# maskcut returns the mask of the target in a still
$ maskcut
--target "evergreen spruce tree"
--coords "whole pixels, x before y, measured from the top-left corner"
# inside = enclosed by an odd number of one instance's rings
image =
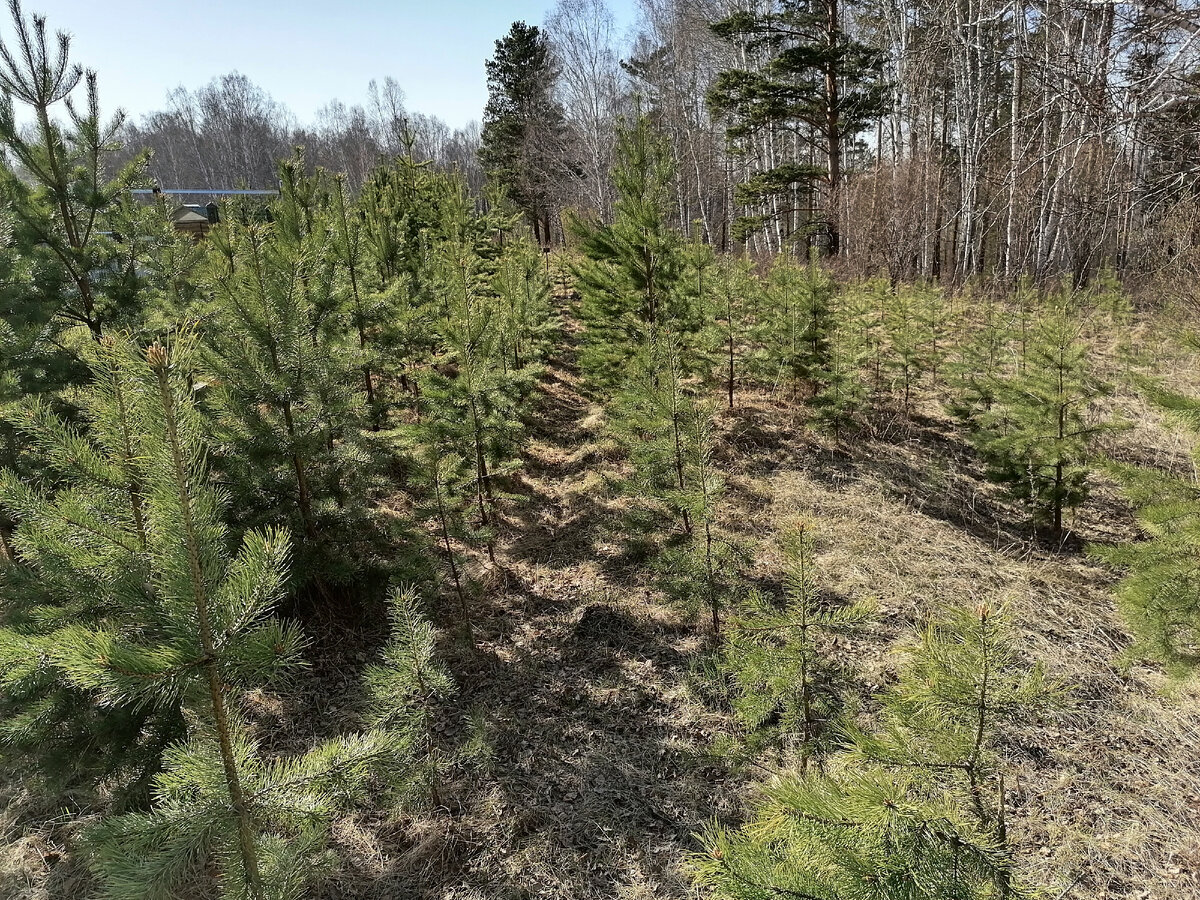
[[[804,897],[820,900],[910,897],[919,900],[952,900],[1019,897],[1027,894],[1015,879],[1004,819],[1003,788],[996,745],[1002,726],[1047,705],[1055,694],[1038,667],[1025,668],[1015,653],[1003,611],[984,606],[975,611],[956,613],[925,628],[896,686],[883,697],[883,726],[874,735],[850,729],[850,752],[831,761],[826,773],[785,774],[764,787],[762,801],[749,823],[736,830],[713,824],[703,836],[707,850],[692,859],[697,880],[720,898]]]
[[[998,385],[996,401],[991,411],[978,417],[982,427],[975,438],[994,478],[1027,504],[1035,522],[1048,524],[1056,536],[1063,532],[1063,511],[1079,505],[1088,497],[1088,454],[1091,437],[1112,425],[1090,417],[1090,404],[1108,389],[1090,373],[1088,347],[1079,339],[1080,325],[1065,309],[1049,312],[1028,338],[1024,369]]]

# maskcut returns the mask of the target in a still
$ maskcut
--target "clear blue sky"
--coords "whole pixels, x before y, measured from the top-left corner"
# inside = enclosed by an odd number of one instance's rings
[[[481,116],[486,97],[485,60],[491,56],[495,43],[516,19],[539,25],[555,0],[345,0],[341,2],[240,0],[21,0],[25,11],[46,14],[49,30],[65,30],[73,34],[72,55],[76,62],[97,70],[102,108],[124,107],[133,117],[164,107],[167,92],[180,84],[192,89],[236,68],[283,103],[304,123],[330,99],[365,104],[368,81],[393,76],[404,89],[409,110],[438,116],[455,128]],[[608,0],[621,28],[632,25],[636,17],[636,0]],[[0,12],[0,36],[12,34],[7,12]]]

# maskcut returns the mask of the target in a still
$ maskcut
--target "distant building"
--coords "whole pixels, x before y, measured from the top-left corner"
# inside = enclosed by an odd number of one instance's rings
[[[186,204],[179,207],[171,214],[171,220],[177,232],[191,235],[195,241],[199,241],[207,234],[211,227],[219,222],[218,208],[215,203],[210,202],[207,206],[196,204]]]

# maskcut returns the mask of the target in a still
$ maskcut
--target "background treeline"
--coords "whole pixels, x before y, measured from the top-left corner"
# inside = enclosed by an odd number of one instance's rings
[[[538,73],[556,68],[540,30],[517,23],[487,66],[492,89],[479,149],[491,183],[482,205],[463,177],[423,159],[402,127],[398,153],[365,169],[358,187],[294,149],[277,164],[272,201],[231,203],[202,242],[175,233],[162,197],[140,205],[129,190],[148,181],[149,154],[118,159],[123,122],[102,117],[94,77],[70,65],[69,44],[13,3],[13,34],[0,57],[3,226],[0,263],[0,761],[22,791],[25,821],[70,807],[70,852],[89,864],[88,891],[108,897],[300,897],[340,864],[333,828],[366,809],[396,830],[395,810],[444,805],[446,784],[484,797],[505,772],[489,768],[493,733],[531,728],[450,701],[468,673],[475,693],[506,671],[501,654],[480,653],[479,611],[499,594],[537,589],[538,563],[522,583],[514,546],[541,526],[520,512],[535,405],[567,377],[590,401],[595,444],[573,458],[622,553],[629,582],[675,605],[695,658],[688,689],[731,723],[708,747],[723,765],[768,776],[745,811],[697,828],[688,871],[717,897],[1031,897],[1021,842],[1010,833],[1006,775],[1021,747],[1009,735],[1041,728],[1071,696],[1015,634],[1004,591],[981,585],[968,603],[933,597],[888,676],[867,690],[856,674],[858,640],[882,626],[866,592],[832,593],[817,560],[822,518],[772,521],[764,534],[736,530],[724,427],[751,397],[790,421],[811,456],[845,457],[872,435],[910,436],[930,417],[968,448],[1022,553],[1079,554],[1072,526],[1104,471],[1124,489],[1149,540],[1114,542],[1095,551],[1125,570],[1117,597],[1135,640],[1129,659],[1153,659],[1181,677],[1197,671],[1197,503],[1193,472],[1144,469],[1097,453],[1121,424],[1106,401],[1117,380],[1194,429],[1197,402],[1145,379],[1154,366],[1113,270],[1020,276],[1008,292],[883,276],[856,279],[823,264],[821,250],[853,259],[853,229],[815,199],[854,163],[836,139],[801,174],[816,242],[809,253],[719,254],[687,217],[677,137],[654,102],[616,120],[596,209],[561,210],[556,178],[583,177],[563,156],[575,143],[532,140],[547,126],[570,138],[572,120]],[[296,719],[294,685],[322,639],[360,626],[375,638],[333,653],[355,680],[344,712],[299,737],[278,726]],[[879,57],[835,42],[833,55],[792,47],[772,74],[852,58],[869,69]],[[729,110],[771,94],[750,70],[725,70],[715,84]],[[779,21],[733,16],[705,34],[773,36]],[[764,249],[783,220],[759,214],[729,226]],[[537,245],[565,226],[572,250],[554,259],[562,295],[551,302],[551,258]],[[753,183],[761,198],[783,182],[771,175]],[[858,95],[860,114],[882,100]]]
[[[1195,272],[1199,9],[1190,0],[1151,7],[1119,3],[993,4],[884,3],[837,0],[742,3],[711,0],[643,0],[636,29],[624,33],[603,0],[560,0],[540,28],[519,23],[500,41],[488,72],[491,96],[482,127],[452,132],[437,119],[406,112],[396,83],[372,84],[365,105],[329,104],[312,126],[297,127],[282,107],[241,75],[227,75],[196,91],[176,90],[166,109],[125,128],[126,144],[156,150],[155,173],[164,184],[273,186],[273,162],[297,142],[306,145],[310,162],[345,172],[356,187],[376,160],[413,141],[419,156],[461,171],[479,196],[485,171],[506,170],[503,182],[533,220],[557,242],[566,208],[610,218],[615,194],[610,176],[616,120],[640,109],[668,136],[673,166],[671,219],[688,234],[727,250],[743,242],[754,252],[774,252],[797,243],[836,251],[857,271],[901,277],[963,278],[980,275],[1089,278],[1108,267],[1124,276]]]
[[[416,158],[433,161],[440,169],[459,171],[474,194],[482,193],[484,178],[477,161],[478,125],[453,130],[438,118],[407,110],[401,86],[392,77],[368,85],[366,103],[348,105],[335,99],[319,110],[312,123],[300,124],[289,109],[241,73],[234,72],[213,79],[209,84],[192,91],[180,86],[169,93],[166,108],[126,122],[119,134],[125,151],[118,157],[124,159],[141,150],[151,150],[154,161],[149,174],[164,188],[226,189],[231,188],[272,189],[278,185],[277,164],[297,146],[304,146],[309,164],[345,174],[351,189],[357,190],[381,160],[411,152]]]

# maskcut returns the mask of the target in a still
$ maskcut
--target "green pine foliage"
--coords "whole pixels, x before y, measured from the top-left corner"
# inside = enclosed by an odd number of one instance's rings
[[[985,603],[974,609],[954,609],[922,626],[917,644],[909,650],[897,684],[881,698],[883,709],[881,725],[872,733],[848,728],[856,757],[890,768],[920,768],[974,815],[980,827],[994,829],[997,840],[1002,838],[1003,814],[996,789],[1001,767],[998,745],[1003,726],[1029,718],[1055,705],[1062,689],[1046,678],[1042,664],[1024,661],[1013,637],[1011,617],[1004,607]]]
[[[695,407],[704,402],[696,397],[694,381],[686,373],[683,351],[679,337],[670,331],[659,331],[648,358],[637,360],[635,371],[627,372],[627,388],[614,398],[610,411],[610,428],[627,454],[632,473],[622,486],[624,490],[642,501],[661,505],[679,522],[686,533],[692,534],[693,481],[690,477],[694,460],[701,458],[700,451],[691,442],[702,433],[692,428],[702,414]]]
[[[824,386],[831,367],[831,333],[835,327],[834,284],[826,271],[819,266],[814,258],[806,264],[800,264],[789,257],[781,255],[775,259],[765,281],[764,288],[768,307],[763,330],[766,355],[775,373],[791,383],[793,397],[802,389],[808,398],[815,397]]]
[[[728,260],[719,266],[712,297],[715,316],[714,328],[715,344],[713,356],[721,359],[728,406],[731,410],[735,404],[735,388],[742,366],[741,358],[745,351],[760,287],[749,259]]]
[[[76,423],[64,422],[46,402],[32,397],[7,412],[8,422],[40,460],[38,477],[31,480],[10,469],[0,475],[0,502],[7,517],[18,524],[8,546],[9,563],[0,572],[0,658],[3,662],[0,748],[17,766],[49,777],[55,790],[116,776],[122,795],[137,796],[156,767],[163,747],[182,734],[182,720],[174,703],[146,704],[136,697],[103,697],[98,689],[74,676],[88,635],[128,631],[160,636],[166,624],[156,605],[149,562],[150,528],[143,444],[145,425],[133,347],[107,337],[91,349],[91,386],[81,394]]]
[[[814,372],[815,392],[810,402],[814,421],[840,441],[847,430],[852,428],[867,405],[870,393],[868,368],[872,347],[871,318],[874,308],[867,295],[856,292],[838,296],[832,311],[832,321],[825,338],[822,367]]]
[[[858,323],[861,343],[864,348],[864,363],[870,395],[874,403],[880,401],[887,392],[888,369],[891,365],[889,335],[894,329],[890,321],[890,304],[892,296],[892,286],[886,280],[877,278],[866,282],[850,294],[847,303]]]
[[[500,333],[500,345],[497,349],[503,369],[520,373],[532,361],[543,358],[549,349],[551,334],[556,325],[550,306],[550,284],[545,273],[542,255],[529,240],[515,240],[506,245],[491,286],[499,301],[499,320],[496,326]]]
[[[335,809],[363,799],[365,782],[412,756],[412,746],[398,733],[379,729],[327,742],[297,758],[264,756],[245,719],[238,699],[245,689],[261,686],[298,665],[302,638],[272,615],[286,585],[291,542],[275,528],[247,533],[234,551],[224,519],[228,502],[207,477],[205,423],[192,398],[196,359],[194,340],[186,334],[141,352],[127,340],[106,338],[97,349],[93,387],[84,400],[87,434],[55,419],[42,405],[30,404],[24,425],[60,476],[52,497],[7,477],[4,502],[16,507],[21,520],[14,542],[20,566],[5,568],[5,627],[1,635],[7,683],[26,704],[23,721],[5,718],[6,751],[31,749],[12,739],[40,731],[44,754],[73,753],[82,772],[99,750],[105,762],[130,759],[134,747],[103,747],[123,731],[139,751],[159,757],[99,770],[128,790],[150,773],[150,809],[108,816],[86,836],[103,898],[166,898],[214,881],[224,897],[298,897],[324,857],[324,831]],[[7,589],[22,587],[24,609],[13,604]],[[74,735],[91,718],[81,745]]]
[[[396,736],[406,751],[391,779],[393,787],[411,794],[427,794],[435,806],[441,806],[439,784],[445,773],[465,756],[441,751],[436,745],[433,727],[436,704],[455,695],[457,688],[451,675],[437,658],[435,629],[421,611],[417,591],[412,586],[392,591],[389,600],[389,616],[392,628],[392,639],[383,649],[381,661],[367,669],[366,684],[371,706],[371,725]]]
[[[832,738],[829,725],[842,705],[844,662],[830,656],[832,639],[859,631],[870,620],[870,607],[861,603],[841,604],[822,591],[810,529],[802,524],[784,533],[780,543],[783,556],[785,594],[782,604],[757,592],[751,592],[733,620],[723,649],[721,666],[730,681],[734,710],[747,731],[744,751],[757,755],[775,746],[805,771],[811,758],[824,754]]]
[[[910,415],[915,392],[926,374],[935,371],[940,359],[941,350],[937,340],[944,334],[936,293],[909,286],[898,286],[892,292],[887,301],[885,317],[887,348],[884,359],[884,369],[890,379],[892,393],[900,397],[906,418]]]
[[[470,601],[472,586],[467,577],[464,560],[459,551],[458,546],[474,547],[483,546],[494,540],[494,531],[481,524],[473,524],[472,519],[477,497],[473,469],[463,457],[445,449],[436,441],[418,446],[412,487],[419,492],[415,512],[419,518],[433,522],[436,532],[436,540],[444,555],[444,566],[453,585],[459,610],[460,623],[469,638],[474,634]]]
[[[271,523],[286,524],[297,539],[296,576],[305,584],[320,587],[354,578],[374,561],[378,522],[369,505],[379,488],[372,481],[379,470],[378,449],[367,437],[361,361],[347,335],[329,267],[328,232],[302,223],[321,214],[285,193],[276,224],[228,224],[212,234],[212,311],[205,324],[206,358],[216,380],[210,398],[218,467],[230,484],[243,529]]]
[[[1004,611],[984,606],[974,611],[959,611],[924,628],[894,688],[884,695],[880,729],[871,734],[851,728],[847,753],[832,760],[824,771],[782,775],[766,785],[750,822],[737,829],[714,824],[702,835],[706,850],[691,860],[696,879],[720,898],[862,898],[905,897],[933,900],[1012,898],[1028,894],[1016,879],[1005,827],[997,741],[1005,725],[1044,708],[1055,696],[1038,667],[1026,667],[1015,651]]]
[[[713,293],[716,279],[720,277],[719,258],[711,246],[703,242],[700,238],[701,229],[697,228],[695,237],[682,246],[683,271],[680,287],[681,299],[680,309],[693,310],[695,317],[707,317],[714,304]]]
[[[347,251],[355,239],[362,255],[361,264],[355,264],[352,285],[352,316],[363,365],[379,373],[368,398],[373,423],[385,428],[410,411],[417,400],[417,372],[426,367],[437,348],[438,336],[433,324],[440,308],[432,249],[446,233],[447,209],[461,207],[462,186],[455,180],[413,159],[411,148],[407,154],[377,168],[360,191],[350,223],[342,224],[341,201],[335,197],[334,211],[336,242],[347,260],[354,259]]]
[[[40,396],[65,414],[72,414],[72,391],[89,378],[85,349],[111,327],[137,328],[141,323],[148,277],[163,246],[173,240],[163,222],[131,201],[129,189],[144,182],[147,154],[135,154],[122,166],[115,165],[124,118],[121,112],[107,120],[101,115],[96,76],[72,62],[70,34],[48,32],[45,16],[25,14],[18,0],[9,0],[11,26],[0,46],[0,337],[0,409],[25,397]],[[9,427],[0,425],[0,463],[32,476],[40,465]],[[13,525],[0,518],[0,543]]]
[[[572,268],[581,297],[580,313],[587,328],[580,360],[584,370],[597,384],[608,389],[620,382],[632,358],[645,348],[660,327],[669,326],[682,333],[700,328],[699,313],[686,302],[688,293],[682,286],[686,271],[683,237],[667,224],[673,164],[665,137],[655,130],[647,116],[640,116],[635,122],[618,129],[615,167],[612,174],[617,196],[612,224],[606,225],[574,218],[569,220],[569,229],[585,259]]]
[[[1035,523],[1048,525],[1055,536],[1063,534],[1063,512],[1084,503],[1089,493],[1089,446],[1094,435],[1114,425],[1095,416],[1091,404],[1108,390],[1090,371],[1088,346],[1080,338],[1080,322],[1063,309],[1049,310],[1025,340],[1024,364],[1018,371],[996,385],[992,409],[978,416],[979,429],[973,437],[989,467],[989,476],[1007,487],[1011,494],[1025,502]]]
[[[420,442],[437,446],[442,454],[456,454],[474,463],[473,486],[481,528],[486,530],[489,557],[494,561],[494,536],[501,502],[505,498],[504,481],[520,467],[516,454],[523,428],[519,415],[521,404],[536,379],[536,360],[527,356],[525,365],[515,369],[510,358],[512,340],[532,343],[531,321],[512,322],[507,312],[512,308],[507,298],[492,291],[488,264],[466,240],[443,242],[438,251],[442,317],[437,323],[442,339],[441,351],[421,377]]]
[[[1200,495],[1193,480],[1138,467],[1109,462],[1104,469],[1118,480],[1137,511],[1137,521],[1149,539],[1111,547],[1093,546],[1089,552],[1126,571],[1116,590],[1119,608],[1136,641],[1129,654],[1145,656],[1162,663],[1174,678],[1187,678],[1200,667]],[[1195,399],[1148,383],[1142,386],[1149,399],[1192,434],[1200,429],[1200,404]]]
[[[679,488],[669,494],[682,511],[687,532],[681,544],[668,548],[656,564],[667,594],[688,612],[706,614],[715,637],[721,633],[722,616],[737,584],[738,548],[719,532],[717,526],[725,491],[725,480],[713,461],[714,439],[713,428],[714,408],[710,402],[683,396],[678,451],[682,457],[676,475]]]
[[[519,21],[513,23],[508,33],[495,43],[495,54],[486,63],[489,97],[484,112],[479,151],[480,161],[492,183],[504,190],[523,211],[538,243],[548,246],[551,240],[550,217],[554,202],[549,186],[571,168],[559,149],[567,139],[567,121],[555,89],[559,68],[552,45],[545,32]]]
[[[116,140],[125,119],[121,113],[106,122],[100,113],[96,75],[69,61],[70,37],[65,32],[49,37],[44,16],[25,16],[18,0],[9,3],[14,33],[12,41],[0,44],[0,141],[7,159],[0,167],[0,197],[13,215],[17,245],[35,264],[41,289],[27,296],[24,302],[38,305],[23,316],[41,323],[48,331],[42,344],[58,342],[66,331],[81,326],[98,339],[107,326],[127,324],[136,307],[137,294],[124,289],[129,269],[120,262],[123,254],[113,233],[112,211],[143,177],[148,155],[141,153],[113,174],[109,162],[120,145]],[[136,246],[135,234],[125,234],[129,246]],[[33,123],[25,128],[26,115]]]
[[[990,412],[997,401],[1001,385],[1012,364],[1013,329],[1008,305],[985,293],[981,296],[972,293],[966,296],[958,334],[947,367],[950,394],[946,405],[951,414],[969,428],[978,428],[980,417]]]

